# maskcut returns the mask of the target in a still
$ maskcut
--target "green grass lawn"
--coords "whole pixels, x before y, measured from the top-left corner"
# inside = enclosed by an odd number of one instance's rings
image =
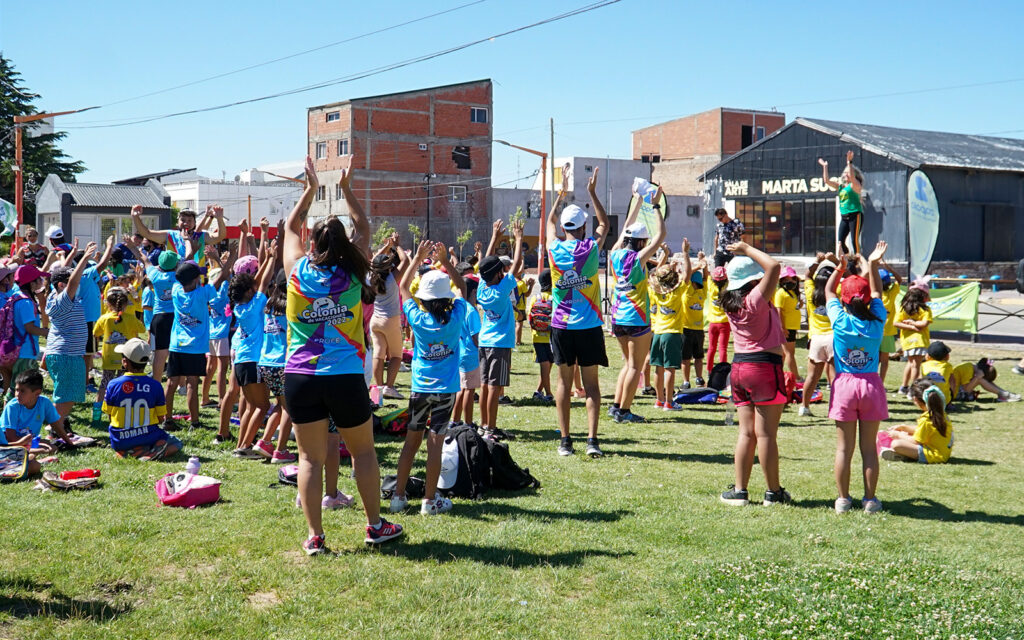
[[[553,408],[524,405],[500,408],[501,426],[519,433],[510,450],[544,485],[535,492],[493,495],[482,502],[457,501],[451,515],[427,519],[412,511],[395,519],[407,527],[405,539],[376,550],[364,548],[361,510],[326,513],[327,542],[337,555],[308,559],[299,550],[307,529],[291,489],[276,484],[277,466],[233,459],[229,447],[211,448],[212,429],[182,434],[187,453],[202,458],[203,472],[223,480],[221,504],[187,511],[159,506],[152,485],[163,473],[183,468],[187,454],[165,464],[119,460],[105,447],[63,454],[55,470],[97,466],[103,470],[102,489],[66,494],[32,492],[30,482],[0,486],[3,509],[0,551],[0,638],[493,638],[567,638],[787,637],[800,638],[1019,638],[1024,636],[1024,456],[1020,454],[1024,403],[999,404],[990,398],[954,415],[956,442],[952,463],[938,466],[882,462],[878,494],[885,512],[834,514],[834,429],[820,403],[815,418],[799,418],[787,409],[780,432],[781,479],[796,501],[795,506],[731,508],[719,503],[718,493],[731,483],[735,428],[723,425],[723,407],[695,407],[673,415],[654,411],[652,398],[643,397],[634,410],[652,419],[649,424],[615,424],[601,412],[603,459],[558,457]],[[517,349],[510,396],[531,396],[537,378],[529,346]],[[383,473],[393,473],[400,442],[386,438],[378,446]],[[894,399],[889,407],[894,421],[911,422],[917,413],[906,399]],[[1013,391],[1024,392],[1024,379],[1008,373],[1013,361],[1003,357],[999,382]],[[572,418],[581,444],[585,410],[578,400]],[[758,502],[765,486],[756,466],[749,489]],[[617,368],[601,373],[605,398],[609,398]],[[956,348],[954,361],[975,361],[981,352]],[[895,386],[903,363],[893,365],[887,386]],[[857,456],[851,493],[861,495]],[[616,345],[608,343],[612,363],[621,362]],[[342,489],[354,493],[354,483],[345,477]],[[87,419],[84,405],[74,416]]]

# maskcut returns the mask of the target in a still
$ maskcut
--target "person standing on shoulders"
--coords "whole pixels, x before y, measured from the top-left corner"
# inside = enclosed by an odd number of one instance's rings
[[[853,163],[854,152],[850,149],[846,155],[847,164],[842,174],[839,183],[828,176],[828,162],[821,158],[817,159],[823,170],[823,180],[830,187],[838,190],[839,204],[841,219],[837,232],[838,242],[843,254],[859,254],[861,249],[860,242],[860,234],[863,223],[863,217],[861,197],[864,179],[863,174]],[[852,251],[847,247],[846,240],[849,235],[851,237]]]

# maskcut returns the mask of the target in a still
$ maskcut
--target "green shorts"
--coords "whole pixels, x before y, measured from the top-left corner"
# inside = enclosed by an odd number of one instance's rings
[[[882,353],[893,353],[897,350],[896,347],[896,335],[891,335],[889,336],[884,336],[881,342],[880,351]]]
[[[683,335],[679,333],[654,334],[651,347],[650,356],[651,366],[660,367],[671,369],[679,369],[682,361]]]

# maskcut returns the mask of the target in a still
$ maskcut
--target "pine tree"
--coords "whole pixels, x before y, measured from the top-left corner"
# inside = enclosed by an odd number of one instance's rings
[[[32,104],[41,96],[31,92],[22,84],[21,77],[9,59],[0,54],[0,198],[15,203],[15,174],[12,168],[15,156],[15,134],[13,117],[34,114],[40,111]],[[28,185],[30,177],[37,186],[41,186],[47,175],[55,174],[66,182],[74,182],[76,175],[85,170],[84,164],[79,161],[70,161],[68,157],[56,144],[67,135],[63,131],[32,137],[23,131],[24,184]],[[35,223],[35,204],[26,200],[24,206],[25,222]]]

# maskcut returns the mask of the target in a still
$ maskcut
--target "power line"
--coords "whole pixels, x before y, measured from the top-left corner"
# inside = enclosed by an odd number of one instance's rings
[[[301,93],[351,82],[444,56],[504,37],[579,15],[617,3],[622,0],[603,0],[542,20],[449,48],[343,76],[318,83],[253,98],[217,105],[152,116],[129,119],[119,123],[94,125],[65,125],[63,129],[111,128],[139,124],[199,113],[209,112]]]
[[[773,109],[797,106],[803,106],[872,99],[878,98],[902,96],[959,89],[1015,83],[1024,81],[1024,77],[1006,79],[984,82],[911,90],[852,97],[839,98],[777,105],[771,108]]]

